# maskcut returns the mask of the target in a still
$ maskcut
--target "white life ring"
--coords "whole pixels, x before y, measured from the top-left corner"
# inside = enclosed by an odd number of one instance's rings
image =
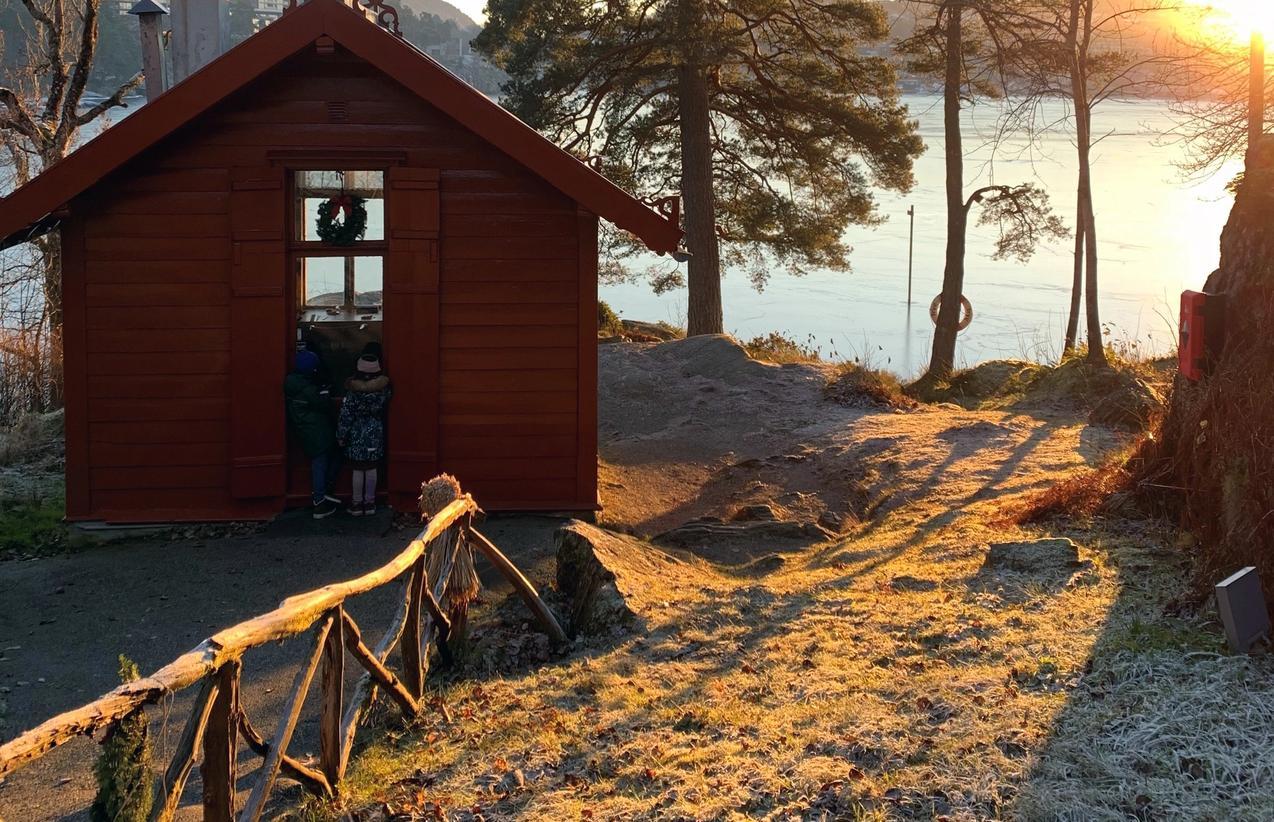
[[[962,295],[960,298],[961,314],[957,327],[958,332],[964,330],[971,324],[973,317],[973,310],[970,301]],[[942,296],[941,293],[935,297],[930,306],[929,312],[932,321],[936,326],[938,322]]]

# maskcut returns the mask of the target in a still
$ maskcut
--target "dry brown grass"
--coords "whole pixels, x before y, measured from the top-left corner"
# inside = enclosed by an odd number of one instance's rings
[[[994,524],[1012,526],[1042,523],[1051,520],[1088,518],[1123,501],[1128,501],[1135,484],[1134,469],[1149,441],[1148,435],[1140,435],[1116,453],[1109,456],[1096,468],[1079,472],[1040,491],[1009,501],[1001,512],[992,520]]]
[[[802,343],[779,332],[771,332],[767,335],[754,337],[750,340],[740,342],[753,359],[779,364],[799,363],[808,364],[824,362],[821,350],[811,339],[806,343]]]
[[[645,632],[590,639],[547,663],[526,662],[516,635],[526,615],[509,617],[509,604],[486,604],[472,624],[511,624],[507,651],[494,647],[497,675],[432,682],[450,717],[432,713],[410,732],[389,732],[358,754],[349,775],[344,806],[309,806],[304,813],[327,819],[367,811],[452,819],[1024,819],[1224,818],[1225,797],[1236,797],[1250,818],[1274,818],[1274,781],[1268,779],[1274,709],[1274,660],[1238,660],[1220,654],[1221,638],[1211,615],[1185,610],[1184,558],[1169,548],[1176,536],[1155,521],[1065,517],[1027,527],[997,522],[1007,496],[1023,493],[1097,458],[1090,445],[1103,433],[1007,413],[936,410],[911,414],[857,414],[839,448],[882,501],[870,517],[829,543],[787,550],[768,574],[697,563],[649,581]],[[987,542],[1064,535],[1078,543],[1080,561],[1027,574],[986,566]]]

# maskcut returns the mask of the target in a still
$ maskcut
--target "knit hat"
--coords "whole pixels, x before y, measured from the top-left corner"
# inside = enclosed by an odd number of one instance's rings
[[[301,350],[296,353],[295,362],[295,369],[298,373],[305,374],[309,374],[315,372],[319,365],[319,357],[314,352],[307,350]]]
[[[378,360],[382,357],[382,344],[373,340],[366,343],[361,352],[361,356],[370,356]]]
[[[365,354],[359,357],[356,367],[357,371],[361,374],[375,374],[380,372],[381,367],[379,358],[369,354]]]

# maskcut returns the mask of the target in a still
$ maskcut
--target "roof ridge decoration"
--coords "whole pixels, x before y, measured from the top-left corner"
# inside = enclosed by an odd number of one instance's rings
[[[405,39],[399,24],[399,13],[396,7],[381,0],[340,0],[345,4],[356,10],[361,11],[380,26],[400,39]],[[306,0],[289,0],[283,10],[283,15],[295,10]]]

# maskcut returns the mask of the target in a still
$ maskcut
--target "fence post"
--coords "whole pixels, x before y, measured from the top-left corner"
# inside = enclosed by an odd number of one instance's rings
[[[203,817],[206,822],[233,822],[235,809],[236,761],[239,718],[239,688],[241,665],[240,660],[233,660],[223,665],[216,675],[218,688],[203,739],[204,758],[201,768],[203,795]]]
[[[333,617],[333,628],[328,634],[324,651],[322,667],[322,693],[320,735],[320,767],[334,793],[341,777],[342,743],[341,723],[343,702],[345,644],[343,626],[344,610],[338,606]]]
[[[400,651],[403,667],[403,682],[408,691],[417,700],[423,692],[423,675],[421,635],[421,610],[423,589],[427,581],[426,564],[427,548],[415,564],[410,580],[407,603],[407,617],[401,642]]]

